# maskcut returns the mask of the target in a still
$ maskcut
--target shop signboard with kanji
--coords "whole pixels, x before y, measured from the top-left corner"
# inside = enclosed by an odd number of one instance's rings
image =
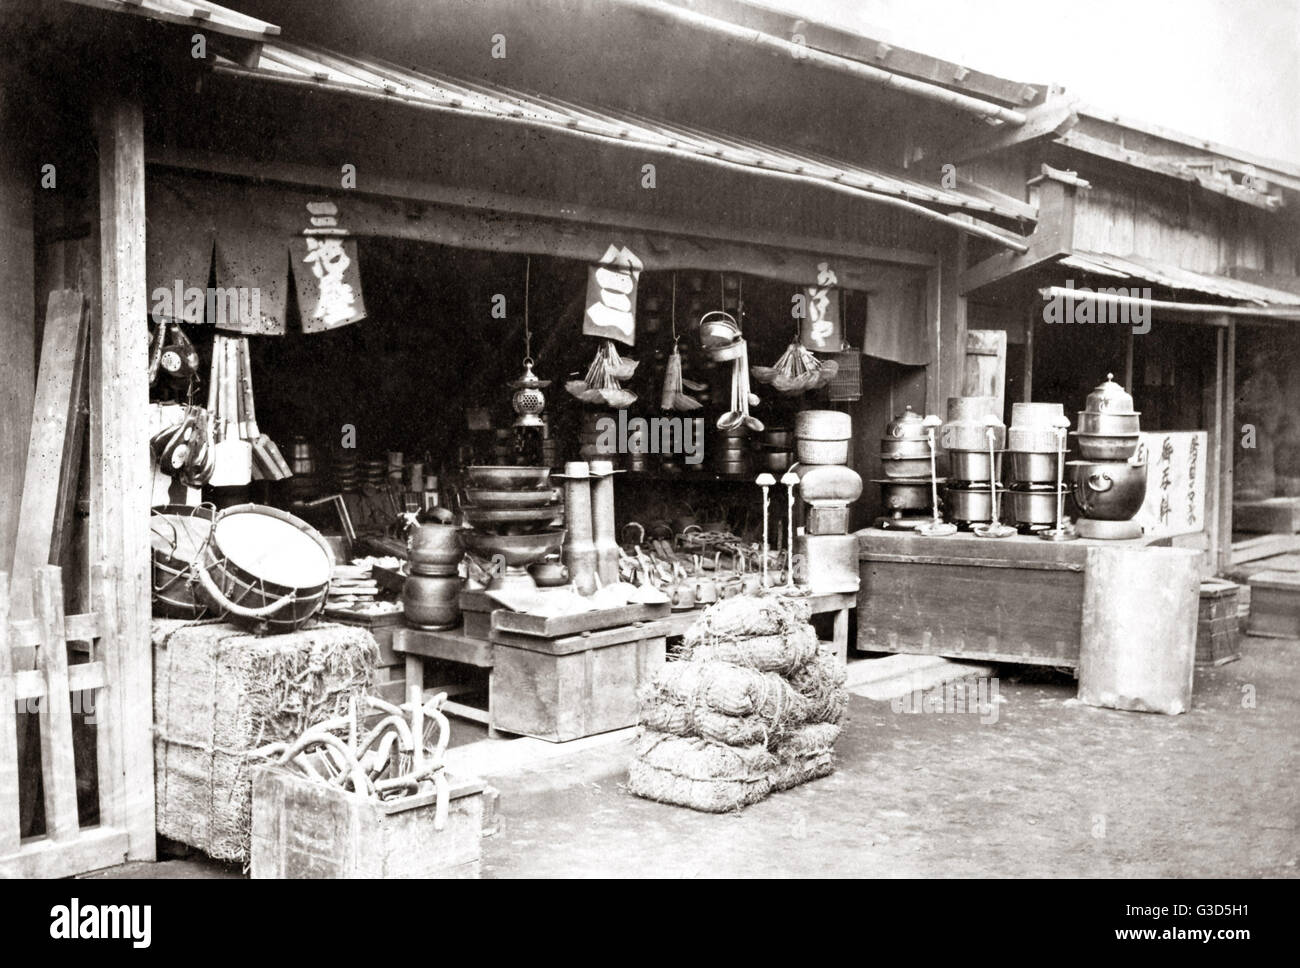
[[[1142,433],[1139,454],[1144,453],[1148,464],[1146,498],[1136,518],[1147,537],[1163,537],[1200,532],[1205,528],[1207,443],[1207,434],[1203,431],[1166,432]]]

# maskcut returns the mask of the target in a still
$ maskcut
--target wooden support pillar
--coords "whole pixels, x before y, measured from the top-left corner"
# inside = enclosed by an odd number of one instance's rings
[[[12,569],[35,388],[35,330],[33,194],[40,174],[33,160],[27,156],[23,124],[31,119],[17,116],[24,111],[11,90],[0,90],[0,348],[0,447],[0,572]]]
[[[1234,486],[1234,449],[1238,434],[1235,415],[1235,388],[1236,320],[1232,317],[1216,317],[1226,324],[1222,361],[1219,373],[1223,386],[1221,411],[1223,432],[1219,444],[1219,479],[1221,488],[1218,511],[1219,547],[1212,552],[1216,555],[1215,574],[1224,574],[1232,565],[1232,521]]]
[[[152,732],[152,660],[149,630],[149,523],[150,471],[148,449],[147,313],[145,258],[145,184],[143,115],[138,101],[112,96],[97,108],[95,123],[99,158],[100,314],[91,327],[91,561],[105,563],[116,576],[117,598],[114,653],[106,656],[109,685],[101,699],[120,713],[120,774],[110,786],[121,793],[107,811],[114,824],[126,830],[129,838],[128,860],[155,858]]]
[[[1033,402],[1033,386],[1035,347],[1035,329],[1041,309],[1038,302],[1031,293],[1025,328],[1024,371],[1023,402]]]
[[[1221,510],[1224,499],[1230,500],[1230,495],[1225,495],[1220,469],[1223,444],[1226,428],[1224,424],[1224,400],[1227,392],[1224,383],[1224,365],[1227,330],[1215,328],[1215,350],[1213,366],[1205,373],[1202,388],[1202,417],[1207,433],[1206,474],[1206,501],[1205,528],[1208,540],[1209,570],[1214,574],[1220,570],[1220,550],[1225,539],[1221,529]],[[1231,542],[1229,534],[1226,538],[1229,549]]]
[[[926,304],[932,360],[926,383],[926,408],[928,413],[945,415],[947,398],[961,394],[964,379],[967,329],[966,300],[959,290],[958,282],[965,268],[967,243],[965,234],[944,241],[940,251],[939,265],[929,272]]]

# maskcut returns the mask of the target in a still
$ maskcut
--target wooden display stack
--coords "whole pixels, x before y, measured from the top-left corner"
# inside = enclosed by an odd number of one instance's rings
[[[1238,640],[1239,634],[1238,604],[1238,585],[1218,578],[1201,582],[1196,650],[1196,665],[1221,665],[1239,658]]]
[[[636,725],[638,719],[637,688],[651,679],[666,659],[666,636],[653,619],[666,614],[667,606],[632,605],[621,608],[547,618],[499,609],[491,613],[491,638],[494,658],[489,701],[492,728],[558,743]]]

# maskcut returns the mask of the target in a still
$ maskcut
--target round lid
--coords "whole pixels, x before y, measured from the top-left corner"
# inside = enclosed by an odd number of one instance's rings
[[[903,412],[893,418],[886,426],[886,437],[901,438],[921,438],[926,437],[923,417],[915,412],[908,405]]]
[[[1133,397],[1118,384],[1114,382],[1112,373],[1107,373],[1107,380],[1099,385],[1088,395],[1085,406],[1085,411],[1128,414],[1134,412]]]

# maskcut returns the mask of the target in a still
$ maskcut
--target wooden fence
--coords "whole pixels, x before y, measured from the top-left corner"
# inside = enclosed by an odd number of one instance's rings
[[[0,877],[60,877],[121,863],[131,847],[131,838],[152,827],[153,779],[151,769],[146,776],[129,776],[124,768],[123,737],[127,722],[151,716],[151,710],[125,710],[121,701],[116,584],[108,568],[97,565],[92,571],[92,612],[65,616],[61,569],[54,566],[37,567],[32,588],[34,619],[11,620],[9,574],[0,571]],[[23,839],[20,827],[21,781],[27,780],[29,796],[35,784],[20,776],[17,727],[20,713],[34,699],[38,713],[45,834]],[[95,769],[99,808],[99,824],[85,827],[79,823],[76,768],[74,763],[72,694],[93,697],[95,722]],[[141,809],[149,812],[148,827],[137,823]],[[75,657],[86,661],[69,662],[69,644]]]

